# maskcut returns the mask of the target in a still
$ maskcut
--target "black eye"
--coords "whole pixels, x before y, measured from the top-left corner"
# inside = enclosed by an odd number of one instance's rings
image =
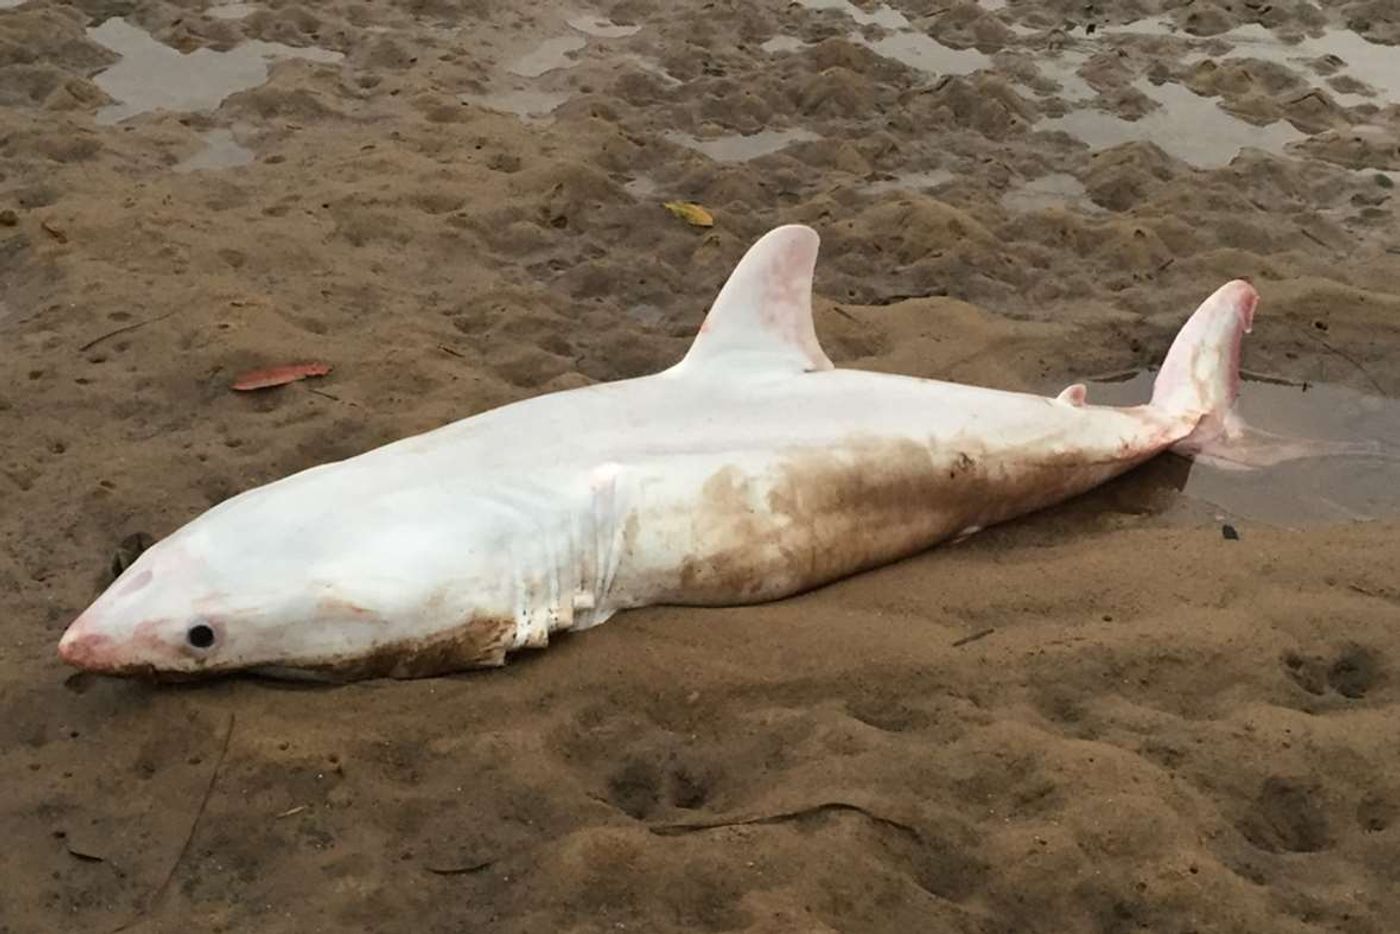
[[[196,624],[187,630],[187,640],[191,646],[201,649],[209,648],[215,642],[215,634],[210,626],[203,624]]]

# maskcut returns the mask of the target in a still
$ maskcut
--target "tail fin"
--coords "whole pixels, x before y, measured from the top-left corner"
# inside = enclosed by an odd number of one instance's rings
[[[1199,307],[1176,337],[1156,378],[1150,404],[1170,414],[1198,418],[1194,430],[1171,448],[1173,452],[1226,469],[1253,469],[1298,459],[1333,456],[1358,456],[1400,460],[1400,453],[1376,441],[1323,441],[1290,437],[1250,427],[1236,414],[1235,405],[1240,385],[1239,367],[1243,335],[1250,332],[1259,296],[1253,287],[1241,279],[1223,285]]]
[[[1173,447],[1173,451],[1187,455],[1197,455],[1230,438],[1240,426],[1234,415],[1234,404],[1239,392],[1242,336],[1251,330],[1258,294],[1251,284],[1242,280],[1234,280],[1221,287],[1201,304],[1175,338],[1155,380],[1151,405],[1175,415],[1198,417],[1195,429]]]

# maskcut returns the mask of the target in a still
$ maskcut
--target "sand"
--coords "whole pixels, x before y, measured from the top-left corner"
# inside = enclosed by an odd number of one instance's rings
[[[0,931],[536,931],[1387,932],[1400,914],[1400,475],[1382,462],[1291,466],[1241,480],[1167,458],[1074,503],[793,600],[749,609],[635,611],[486,674],[313,690],[249,679],[162,688],[72,674],[53,651],[63,627],[103,587],[124,538],[167,532],[235,491],[528,395],[654,371],[678,359],[726,273],[752,239],[778,222],[808,222],[822,233],[817,328],[836,363],[1035,391],[1152,366],[1194,305],[1228,277],[1251,276],[1264,298],[1244,366],[1275,382],[1245,386],[1261,418],[1355,440],[1394,426],[1400,383],[1400,11],[1387,0],[1250,3],[1030,0],[873,4],[631,0],[600,7],[467,0],[225,4],[37,0],[0,11],[0,626]],[[330,376],[253,395],[229,391],[239,371],[307,359],[333,364]],[[672,198],[705,204],[716,226],[694,229],[659,207]],[[142,92],[178,110],[143,110]]]

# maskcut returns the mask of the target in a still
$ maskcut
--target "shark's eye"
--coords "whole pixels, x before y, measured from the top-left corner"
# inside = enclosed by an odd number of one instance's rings
[[[202,623],[191,626],[187,631],[187,640],[190,645],[199,649],[206,649],[212,646],[215,640],[215,634],[212,628]]]

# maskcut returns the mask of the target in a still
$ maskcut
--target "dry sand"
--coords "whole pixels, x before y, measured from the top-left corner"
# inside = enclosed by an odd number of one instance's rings
[[[1391,932],[1400,916],[1400,479],[1373,463],[1287,468],[1240,481],[1165,460],[1075,503],[796,599],[753,609],[636,611],[485,675],[309,690],[244,679],[173,689],[70,675],[53,654],[61,629],[98,591],[123,537],[167,532],[235,491],[533,393],[650,372],[678,359],[722,278],[750,240],[777,222],[806,221],[823,233],[818,328],[837,363],[1033,390],[1154,364],[1194,304],[1229,276],[1253,276],[1264,298],[1245,366],[1284,381],[1330,384],[1320,396],[1285,386],[1261,412],[1351,437],[1393,426],[1400,385],[1400,47],[1400,13],[1393,0],[1239,1],[896,0],[896,6],[628,0],[606,7],[454,0],[204,5],[160,0],[36,0],[0,13],[0,594],[0,777],[0,931],[517,931]],[[329,378],[250,396],[228,391],[240,369],[302,359],[333,363]],[[658,207],[672,197],[702,202],[718,217],[713,230],[691,229]],[[176,110],[139,112],[142,87]]]

